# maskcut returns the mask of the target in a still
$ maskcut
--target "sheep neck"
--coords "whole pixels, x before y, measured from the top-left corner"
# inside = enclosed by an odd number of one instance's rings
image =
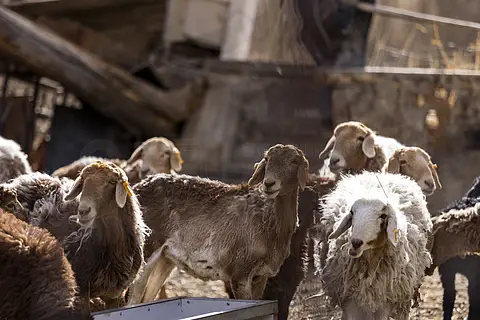
[[[125,231],[129,225],[133,227],[135,222],[132,219],[132,215],[127,212],[129,204],[127,203],[124,208],[120,208],[114,203],[102,208],[101,212],[108,212],[108,214],[101,214],[96,220],[96,226],[97,231],[95,232],[104,243],[116,251],[124,247],[118,244],[125,243],[125,240],[128,236]]]
[[[282,234],[287,234],[290,236],[292,235],[296,228],[298,216],[298,187],[293,190],[283,195],[278,195],[274,200],[274,208],[276,215],[277,222],[280,229],[279,232]]]

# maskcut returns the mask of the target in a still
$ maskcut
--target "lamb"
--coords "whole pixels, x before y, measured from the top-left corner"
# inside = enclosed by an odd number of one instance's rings
[[[64,319],[81,320],[94,319],[86,310],[82,309],[78,301],[76,281],[70,264],[66,258],[60,244],[47,230],[33,226],[18,219],[10,213],[0,212],[0,286],[3,292],[0,296],[0,318],[14,320],[59,320]]]
[[[285,260],[276,276],[268,279],[266,287],[262,299],[265,300],[278,300],[278,320],[288,320],[290,303],[299,285],[305,278],[306,274],[306,270],[308,231],[313,223],[315,210],[317,209],[318,197],[317,192],[310,187],[307,187],[299,193],[298,208],[299,225],[292,237],[290,247],[290,255]],[[230,298],[235,299],[229,283],[225,282],[225,289]]]
[[[148,175],[158,173],[170,173],[175,174],[182,169],[183,160],[179,151],[173,142],[163,137],[153,137],[143,142],[132,154],[128,160],[112,159],[107,159],[96,157],[83,157],[66,166],[59,168],[51,174],[55,177],[68,177],[71,179],[76,179],[81,171],[87,165],[99,161],[108,161],[112,162],[123,169],[126,173],[130,183],[135,184]]]
[[[395,139],[378,135],[372,130],[360,122],[351,121],[339,124],[335,129],[333,135],[328,142],[324,150],[319,154],[319,158],[325,161],[329,156],[329,170],[335,174],[345,171],[352,173],[357,173],[363,170],[375,172],[388,172],[404,174],[412,178],[420,185],[427,196],[431,195],[437,188],[442,188],[435,168],[437,167],[431,162],[431,158],[423,149],[416,147],[407,147],[400,143]]]
[[[345,175],[337,184],[336,188],[324,197],[325,203],[321,205],[323,209],[324,222],[333,230],[329,236],[329,249],[326,264],[322,271],[325,292],[331,298],[332,303],[341,307],[344,319],[363,319],[367,318],[386,319],[390,316],[396,319],[408,319],[411,306],[425,274],[425,270],[432,262],[427,243],[432,227],[430,216],[423,194],[418,184],[408,177],[398,174],[365,172],[355,175]]]
[[[19,144],[13,140],[4,138],[0,136],[0,184],[14,178],[22,174],[33,172],[29,163],[27,155],[23,152]]]
[[[49,230],[55,237],[61,241],[75,274],[82,301],[86,304],[89,299],[99,297],[105,302],[106,309],[123,305],[123,293],[133,281],[143,263],[143,247],[145,238],[149,231],[148,227],[144,224],[136,196],[131,192],[126,175],[119,167],[110,162],[98,162],[86,166],[75,181],[65,178],[60,179],[38,172],[21,176],[8,183],[0,185],[0,207],[19,216],[26,216],[30,223]]]
[[[478,300],[480,296],[480,285],[477,279],[477,273],[480,267],[480,258],[476,255],[468,255],[465,257],[456,257],[448,259],[445,263],[440,264],[438,268],[444,291],[443,304],[444,319],[452,319],[456,293],[455,288],[455,274],[460,273],[467,277],[468,281],[469,310],[468,319],[475,319],[480,318],[480,301]],[[459,210],[470,210],[480,203],[480,176],[475,179],[472,186],[468,191],[465,196],[460,199],[455,201],[445,208],[440,211],[447,214],[450,212],[455,214]],[[450,246],[449,243],[442,244],[442,239],[439,239],[440,243],[436,242],[437,246],[445,245]]]
[[[302,151],[294,146],[277,144],[271,147],[266,151],[262,160],[254,165],[254,172],[247,185],[231,185],[203,178],[184,175],[174,175],[158,174],[148,177],[133,187],[142,206],[145,221],[153,231],[145,246],[145,256],[149,258],[143,272],[130,289],[129,305],[154,300],[166,279],[175,266],[185,270],[191,275],[204,280],[221,280],[229,283],[235,299],[261,299],[268,278],[276,276],[285,259],[289,256],[291,239],[297,225],[298,189],[304,189],[307,179],[309,164]],[[261,186],[254,186],[261,182]]]

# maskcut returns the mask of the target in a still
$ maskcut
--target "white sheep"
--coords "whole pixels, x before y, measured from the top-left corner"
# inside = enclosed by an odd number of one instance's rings
[[[344,314],[344,319],[360,319],[365,318],[386,319],[391,316],[397,319],[408,319],[409,311],[423,279],[426,270],[431,264],[431,257],[426,244],[432,229],[432,223],[424,196],[418,184],[406,176],[397,174],[365,172],[355,175],[343,175],[335,189],[324,197],[321,206],[323,210],[323,222],[326,226],[326,230],[333,230],[329,236],[329,246],[326,264],[322,271],[325,293],[332,299],[332,303],[341,307]]]
[[[0,136],[0,183],[2,183],[15,178],[23,174],[30,173],[33,172],[29,163],[27,155],[23,152],[19,144],[13,140],[4,138],[5,137]]]

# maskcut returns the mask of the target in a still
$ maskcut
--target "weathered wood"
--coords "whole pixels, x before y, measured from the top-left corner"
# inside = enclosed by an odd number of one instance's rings
[[[70,91],[89,103],[100,112],[115,119],[134,133],[144,133],[150,135],[166,135],[171,136],[173,129],[173,122],[184,120],[188,115],[180,113],[182,106],[189,103],[191,97],[182,90],[165,93],[141,81],[137,80],[121,69],[108,64],[95,56],[71,44],[47,29],[42,28],[16,13],[4,7],[0,7],[0,49],[13,57],[18,59],[39,73],[62,83]]]
[[[141,62],[141,57],[127,49],[125,44],[113,40],[103,34],[99,33],[92,29],[84,26],[78,22],[70,19],[62,18],[56,18],[41,16],[35,22],[49,28],[67,40],[104,60],[109,63],[117,65],[126,69],[130,69],[137,65]]]

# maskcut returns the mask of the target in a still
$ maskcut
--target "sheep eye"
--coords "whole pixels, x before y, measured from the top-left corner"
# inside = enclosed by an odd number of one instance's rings
[[[358,137],[358,139],[357,137],[358,141],[363,142],[365,138],[362,136]]]
[[[387,217],[387,215],[385,214],[381,214],[380,217],[382,219],[386,219]]]
[[[114,185],[116,184],[116,181],[114,180],[108,182],[111,184]]]
[[[8,203],[6,207],[8,208],[6,209],[13,210],[15,207],[13,203]]]
[[[353,210],[350,210],[350,214],[353,216],[354,213]]]
[[[408,163],[404,160],[400,160],[400,165],[405,165]]]

